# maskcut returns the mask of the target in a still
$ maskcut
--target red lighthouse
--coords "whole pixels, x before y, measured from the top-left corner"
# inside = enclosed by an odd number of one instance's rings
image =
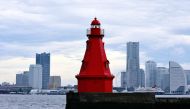
[[[101,25],[99,21],[95,18],[91,23],[91,28],[87,30],[87,35],[88,39],[86,42],[86,49],[80,72],[76,77],[78,80],[78,92],[112,92],[112,83],[114,76],[110,74],[109,62],[107,59],[106,54],[104,48],[104,43],[102,40],[104,36],[104,30],[99,26]]]

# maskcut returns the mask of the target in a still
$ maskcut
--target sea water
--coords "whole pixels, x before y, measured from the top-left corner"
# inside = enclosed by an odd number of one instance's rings
[[[0,95],[0,109],[65,109],[66,101],[66,96],[64,95]]]

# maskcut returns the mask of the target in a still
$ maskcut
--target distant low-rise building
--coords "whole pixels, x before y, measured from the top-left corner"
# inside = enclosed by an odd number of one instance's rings
[[[4,82],[0,85],[3,86],[7,86],[12,85],[8,82]]]
[[[49,88],[52,89],[58,89],[56,88],[61,87],[61,77],[59,76],[50,76],[49,84]]]
[[[24,71],[24,72],[20,74],[16,74],[16,86],[27,86],[25,87],[29,86],[29,78],[28,80],[29,75],[29,71]]]
[[[16,74],[16,85],[18,86],[22,86],[23,80],[22,81],[23,76],[22,72],[21,74]]]

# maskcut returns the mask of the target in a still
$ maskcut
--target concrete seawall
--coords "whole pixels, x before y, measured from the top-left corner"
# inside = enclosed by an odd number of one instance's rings
[[[155,101],[156,105],[155,103],[156,108],[154,109],[190,109],[190,98],[156,98]]]
[[[155,94],[153,93],[67,93],[67,98],[66,103],[67,101],[66,108],[67,109],[171,109],[190,109],[190,98],[155,98]]]

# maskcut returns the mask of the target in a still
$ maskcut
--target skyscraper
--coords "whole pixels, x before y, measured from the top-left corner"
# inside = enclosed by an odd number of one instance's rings
[[[164,80],[164,78],[165,74],[169,74],[168,69],[169,68],[161,67],[157,67],[156,78],[156,85],[161,88],[162,88],[162,90],[166,89],[161,85],[165,85],[167,80]],[[168,80],[169,82],[169,77]],[[163,82],[163,83],[162,84],[162,82]],[[165,83],[164,84],[164,82],[165,82]],[[168,84],[168,86],[169,86],[169,85]]]
[[[145,87],[145,73],[143,69],[140,69],[138,76],[138,83],[140,87]]]
[[[170,83],[169,72],[168,68],[164,67],[157,67],[156,80],[156,85],[162,89],[165,93],[169,93],[170,87]]]
[[[42,65],[42,89],[48,89],[50,74],[50,53],[44,53],[46,52],[40,54],[36,54],[36,64],[38,64]]]
[[[185,74],[183,69],[178,63],[171,61],[169,62],[169,66],[170,82],[170,93],[175,94],[185,94],[187,86],[187,83]]]
[[[132,90],[137,87],[139,86],[138,81],[138,75],[140,67],[139,64],[139,42],[128,42],[127,45],[127,69],[126,67],[127,75],[127,86],[129,90],[132,89]]]
[[[125,71],[122,71],[121,74],[121,87],[123,88],[127,88],[127,76]]]
[[[187,85],[190,85],[190,70],[184,70],[184,72],[186,75],[187,81]]]
[[[29,72],[29,86],[35,89],[42,89],[42,66],[38,64],[39,65],[30,65]]]
[[[155,62],[153,61],[147,61],[145,65],[146,77],[146,87],[155,87],[156,85],[156,76],[157,66]]]
[[[161,89],[166,93],[170,93],[170,77],[169,73],[167,74],[162,74],[161,83]]]

